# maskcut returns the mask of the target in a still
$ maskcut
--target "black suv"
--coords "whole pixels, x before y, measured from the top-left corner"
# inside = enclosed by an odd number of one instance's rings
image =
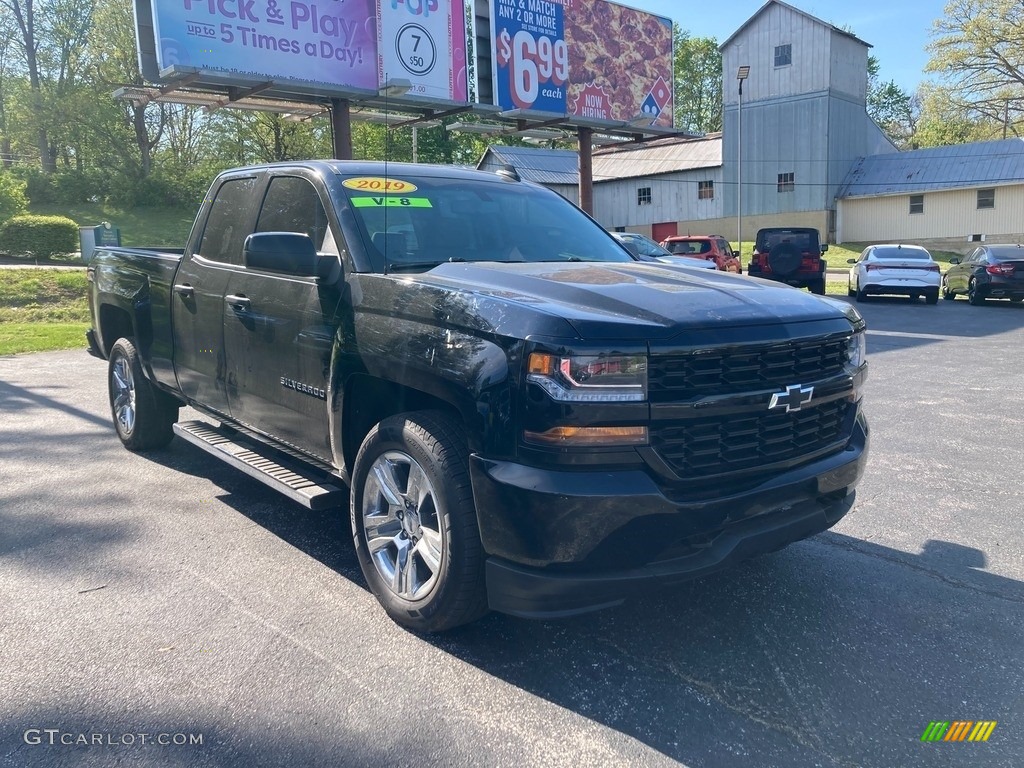
[[[826,262],[822,257],[828,246],[820,243],[819,232],[811,228],[763,228],[758,231],[753,255],[748,271],[748,275],[779,281],[797,287],[807,287],[814,294],[825,295]]]

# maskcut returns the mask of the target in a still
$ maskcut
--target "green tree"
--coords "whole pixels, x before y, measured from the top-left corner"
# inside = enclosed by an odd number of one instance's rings
[[[674,24],[674,58],[673,67],[675,118],[676,129],[697,133],[707,133],[721,130],[723,105],[722,58],[715,38],[691,37],[689,32]]]
[[[1000,126],[979,120],[966,111],[963,104],[959,104],[947,87],[934,84],[927,84],[920,87],[919,94],[921,106],[920,118],[917,124],[913,139],[913,147],[926,147],[947,146],[995,138]]]
[[[869,54],[868,61],[867,112],[897,147],[904,148],[911,146],[919,114],[919,103],[916,97],[900,88],[893,80],[882,81],[880,77],[880,65],[877,57]]]
[[[933,23],[932,41],[928,47],[931,57],[926,69],[938,75],[945,92],[951,101],[946,111],[952,111],[960,118],[981,123],[983,134],[1024,136],[1024,4],[1019,0],[948,0],[944,10],[944,16]]]

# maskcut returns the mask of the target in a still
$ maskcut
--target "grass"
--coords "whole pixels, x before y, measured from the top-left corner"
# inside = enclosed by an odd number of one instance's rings
[[[29,213],[41,215],[61,215],[72,219],[80,226],[92,226],[107,221],[120,230],[122,245],[134,247],[183,247],[191,228],[196,210],[163,207],[122,210],[101,204],[82,203],[67,205],[30,205]]]
[[[80,348],[85,347],[85,333],[90,323],[0,323],[0,355]]]
[[[83,347],[85,343],[85,331],[90,325],[87,298],[87,282],[85,271],[31,269],[0,269],[0,354],[8,354]]]

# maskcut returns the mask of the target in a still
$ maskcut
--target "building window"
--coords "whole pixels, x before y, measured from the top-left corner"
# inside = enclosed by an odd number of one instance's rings
[[[986,189],[979,189],[977,192],[977,209],[990,209],[994,208],[995,194],[995,188],[988,188]]]
[[[791,44],[785,44],[774,47],[774,66],[779,67],[791,65],[792,61],[792,55]]]
[[[924,194],[919,195],[911,195],[909,199],[909,214],[924,214]]]
[[[708,180],[704,181],[698,181],[697,196],[699,200],[709,200],[714,199],[714,193],[713,180]]]
[[[778,174],[777,189],[778,193],[795,191],[795,174],[792,172]]]
[[[637,188],[637,204],[639,205],[652,204],[652,191],[650,187]]]

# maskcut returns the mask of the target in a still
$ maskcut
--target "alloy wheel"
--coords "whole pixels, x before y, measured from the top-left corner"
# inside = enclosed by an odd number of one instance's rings
[[[427,475],[419,463],[406,453],[399,451],[387,451],[379,456],[371,467],[366,481],[362,510],[364,534],[370,556],[378,573],[391,592],[406,600],[417,600],[427,595],[438,581],[444,545],[437,505],[437,494]]]

